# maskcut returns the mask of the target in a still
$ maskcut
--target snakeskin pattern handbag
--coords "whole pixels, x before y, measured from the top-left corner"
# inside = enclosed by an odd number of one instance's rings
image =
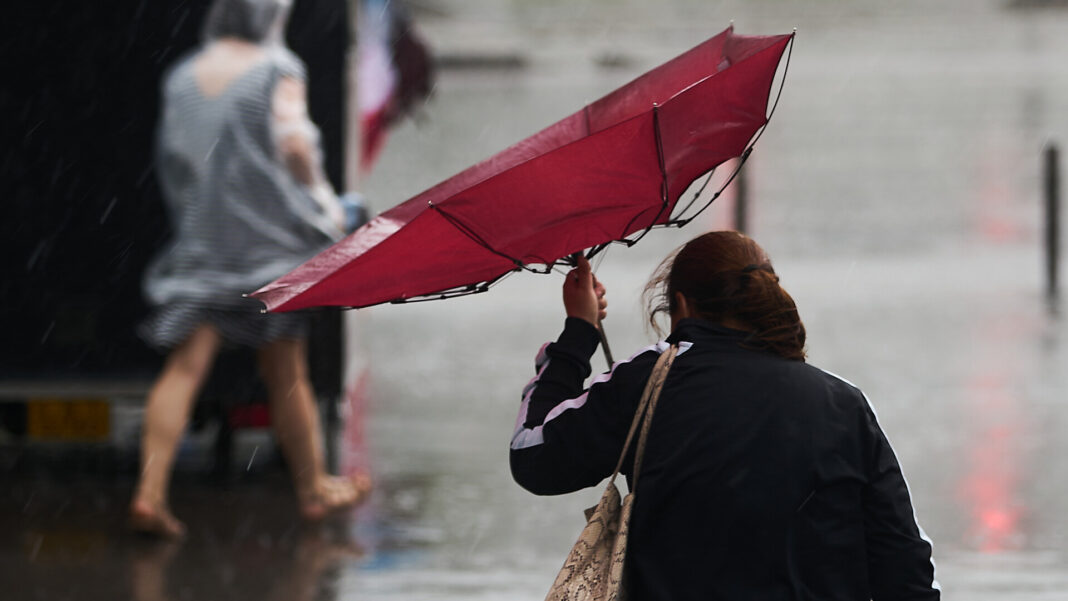
[[[587,524],[573,546],[545,601],[625,601],[624,563],[629,520],[645,445],[652,418],[664,381],[678,350],[673,344],[657,361],[644,390],[616,467],[598,504],[586,510]],[[641,430],[636,450],[631,490],[622,501],[614,481],[620,470],[639,423]]]

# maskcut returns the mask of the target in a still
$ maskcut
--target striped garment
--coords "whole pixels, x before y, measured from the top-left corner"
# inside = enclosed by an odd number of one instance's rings
[[[262,304],[242,296],[283,275],[342,235],[307,188],[294,179],[280,160],[272,124],[272,100],[279,77],[304,78],[304,65],[292,54],[281,46],[267,46],[262,59],[233,79],[220,93],[209,97],[201,92],[193,71],[198,52],[184,58],[169,71],[162,86],[163,107],[157,142],[157,169],[173,232],[172,240],[150,265],[143,280],[145,296],[155,309],[138,330],[143,338],[157,348],[171,348],[184,340],[199,323],[215,323],[228,343],[255,347],[273,339],[305,336],[305,317],[299,314],[261,314]]]

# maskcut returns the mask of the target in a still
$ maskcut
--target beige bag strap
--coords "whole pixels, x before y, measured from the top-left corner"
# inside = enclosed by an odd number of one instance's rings
[[[665,352],[661,353],[653,369],[647,382],[616,466],[610,479],[611,483],[619,473],[628,450],[640,422],[642,427],[635,455],[635,464],[631,483],[634,491],[639,471],[651,420],[668,372],[678,352],[678,346],[673,344]]]

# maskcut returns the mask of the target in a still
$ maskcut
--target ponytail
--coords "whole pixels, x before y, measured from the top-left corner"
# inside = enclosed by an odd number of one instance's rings
[[[744,346],[769,352],[790,360],[804,361],[806,333],[792,298],[779,284],[779,279],[766,254],[755,242],[739,233],[723,231],[707,233],[689,242],[662,262],[644,290],[651,325],[659,332],[657,317],[660,313],[672,314],[675,310],[675,296],[677,292],[686,297],[697,317],[715,322],[735,322],[751,333]]]
[[[779,278],[769,266],[768,270],[756,270],[750,276],[750,281],[742,287],[742,292],[736,304],[737,309],[733,317],[738,321],[751,327],[754,339],[751,346],[763,349],[788,359],[800,361],[805,361],[805,350],[806,332],[793,299],[779,283]]]

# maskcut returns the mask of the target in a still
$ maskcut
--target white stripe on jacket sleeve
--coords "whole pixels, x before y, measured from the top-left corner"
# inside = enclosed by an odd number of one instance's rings
[[[668,343],[661,341],[655,344],[641,349],[626,360],[616,362],[612,367],[611,371],[597,375],[591,382],[589,387],[578,397],[564,400],[551,409],[542,423],[532,428],[525,428],[531,397],[550,362],[545,352],[548,344],[541,346],[536,362],[538,373],[523,390],[523,397],[510,446],[513,451],[544,444],[543,426],[566,411],[583,407],[587,401],[590,390],[595,386],[609,381],[618,367],[631,362],[637,357],[650,351],[661,354],[669,347]],[[679,351],[680,355],[693,345],[688,342],[681,342]]]

